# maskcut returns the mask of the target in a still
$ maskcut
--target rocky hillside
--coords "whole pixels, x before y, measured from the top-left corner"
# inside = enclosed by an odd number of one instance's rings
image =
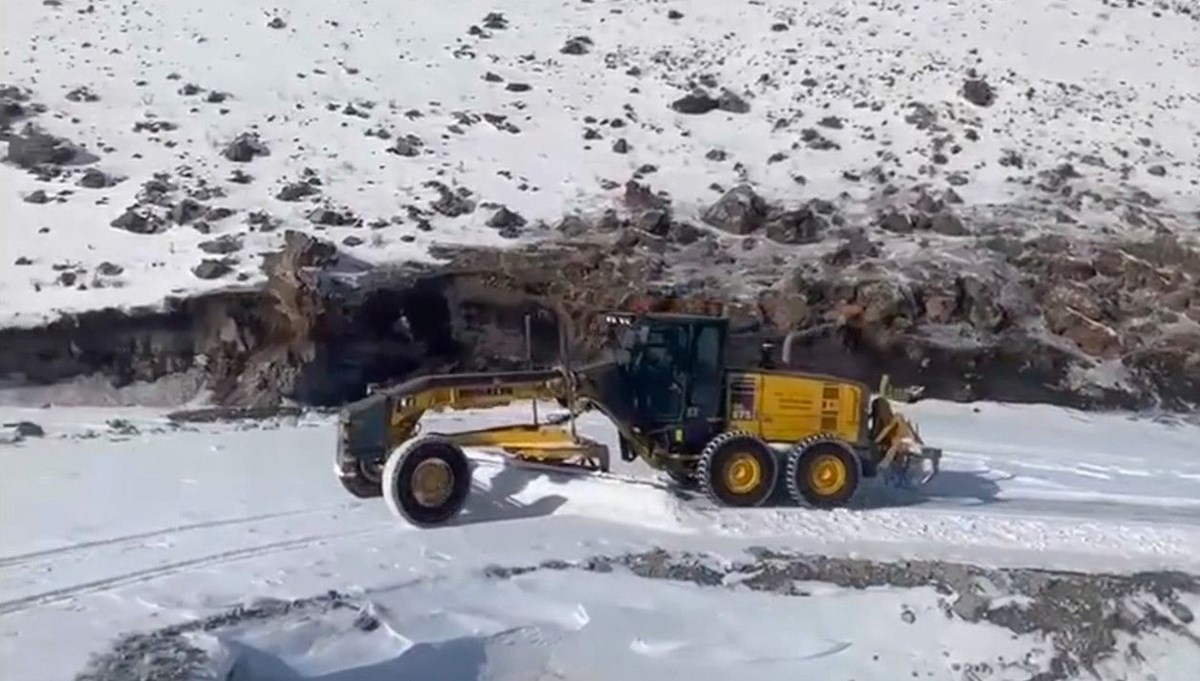
[[[524,313],[566,302],[575,313],[602,307],[727,308],[748,333],[773,337],[796,328],[815,329],[800,361],[872,379],[885,370],[949,398],[1045,399],[1080,404],[1181,406],[1200,401],[1200,90],[1200,12],[1186,2],[912,4],[772,1],[671,3],[536,0],[505,8],[469,0],[431,12],[412,2],[293,3],[46,0],[5,11],[0,98],[0,205],[6,216],[0,275],[1,374],[43,383],[99,373],[124,383],[190,373],[228,402],[261,404],[286,396],[327,403],[416,370],[515,363],[523,349],[514,336]]]

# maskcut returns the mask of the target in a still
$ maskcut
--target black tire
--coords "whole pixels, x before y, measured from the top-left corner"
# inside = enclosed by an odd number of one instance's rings
[[[806,504],[819,508],[832,508],[844,506],[855,494],[861,478],[860,463],[856,454],[847,444],[833,436],[817,435],[798,442],[789,452],[786,473],[788,494],[795,504]]]
[[[720,434],[711,440],[701,453],[695,474],[706,494],[714,503],[724,506],[741,507],[758,507],[771,497],[778,479],[779,465],[776,453],[758,437],[745,432],[731,431]],[[757,468],[757,474],[747,482],[748,488],[738,490],[733,483],[730,467],[740,460],[748,465],[751,460]]]
[[[469,460],[458,446],[442,437],[434,436],[422,436],[406,442],[392,452],[384,469],[381,488],[386,501],[392,512],[412,524],[421,527],[435,526],[446,522],[458,514],[464,506],[470,491],[471,469]],[[449,473],[449,481],[444,483],[432,499],[421,500],[422,490],[417,489],[417,474],[421,466],[426,466],[435,476]],[[427,495],[431,490],[423,490]]]

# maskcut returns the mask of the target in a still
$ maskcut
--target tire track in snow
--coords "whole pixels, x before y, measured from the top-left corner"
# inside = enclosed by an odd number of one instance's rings
[[[8,556],[0,557],[0,568],[18,566],[35,560],[68,555],[81,551],[118,545],[124,543],[146,540],[166,535],[259,522],[268,520],[314,514],[337,509],[349,509],[352,505],[343,504],[318,508],[282,512],[268,513],[172,526],[155,530],[88,541],[61,547]]]
[[[34,608],[70,600],[79,596],[102,592],[177,574],[191,569],[208,567],[310,547],[326,540],[355,537],[385,531],[396,531],[397,525],[391,522],[356,531],[326,533],[233,550],[136,571],[6,601],[0,602],[0,616],[10,615]]]

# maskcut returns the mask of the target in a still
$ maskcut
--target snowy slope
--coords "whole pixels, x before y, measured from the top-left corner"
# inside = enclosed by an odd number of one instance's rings
[[[990,661],[992,670],[976,678],[1021,679],[1049,653],[1038,637],[943,616],[938,593],[930,588],[878,587],[862,590],[808,583],[804,600],[634,577],[623,572],[536,571],[496,581],[479,573],[489,566],[518,566],[658,549],[699,552],[719,560],[736,560],[752,546],[871,559],[945,559],[992,566],[1043,566],[1090,571],[1149,569],[1200,570],[1200,428],[1113,416],[1093,416],[1040,407],[962,406],[931,403],[912,409],[928,440],[947,446],[946,472],[925,495],[903,495],[868,486],[855,509],[822,514],[803,509],[719,510],[677,497],[638,465],[616,472],[628,480],[549,477],[504,467],[483,452],[468,512],[453,527],[419,532],[389,516],[383,502],[360,502],[345,495],[330,471],[335,431],[324,417],[234,426],[171,427],[153,410],[3,409],[0,422],[35,421],[47,432],[0,448],[0,668],[20,679],[69,679],[119,635],[193,622],[186,639],[215,665],[241,665],[241,680],[314,678],[378,681],[440,671],[455,679],[601,678],[650,679],[677,672],[716,680],[750,662],[768,678],[793,678],[796,673],[894,680],[896,668],[927,678],[961,679],[963,669]],[[256,598],[307,599],[332,589],[368,609],[379,627],[354,626],[356,611],[291,609],[269,617],[221,615]],[[1145,660],[1137,671],[1183,681],[1200,651],[1160,632],[1137,640]],[[455,429],[525,414],[437,416],[430,428]],[[584,433],[611,442],[612,430],[588,421]],[[889,634],[902,620],[915,627],[903,638]],[[1004,669],[997,659],[1024,663]]]
[[[718,196],[713,187],[748,179],[769,199],[798,203],[813,197],[842,202],[845,216],[862,215],[882,199],[885,185],[951,187],[966,201],[962,210],[1024,214],[1040,173],[1070,161],[1091,195],[1070,212],[1089,230],[1106,229],[1117,211],[1097,197],[1152,197],[1165,224],[1184,229],[1197,205],[1200,146],[1200,23],[1194,3],[1044,2],[1033,0],[926,3],[710,0],[690,2],[530,0],[504,4],[466,0],[431,7],[415,0],[289,1],[64,0],[5,4],[0,25],[0,75],[46,112],[13,122],[14,132],[30,121],[87,149],[96,161],[48,176],[1,164],[0,324],[31,325],[63,311],[118,305],[154,305],[168,295],[258,281],[258,254],[274,246],[285,228],[321,231],[370,262],[425,260],[432,244],[504,245],[547,235],[535,223],[612,206],[620,185],[636,172],[671,197],[685,220]],[[740,100],[703,114],[682,113],[669,106],[696,86],[715,98],[728,89]],[[109,225],[134,204],[164,219],[160,234],[135,234]],[[270,153],[241,164],[221,154],[238,135],[254,131]],[[286,202],[276,198],[285,185],[318,178],[317,194]],[[525,217],[526,225],[486,226],[499,204]],[[439,188],[470,190],[471,213],[459,196],[436,207]],[[78,186],[87,167],[107,174],[110,187]],[[972,71],[991,88],[969,87],[973,103],[964,96]],[[327,207],[326,224],[316,224],[309,217],[316,207]],[[202,278],[192,271],[203,260],[219,261]],[[158,192],[145,190],[156,174],[164,174]],[[237,170],[253,179],[230,180]]]

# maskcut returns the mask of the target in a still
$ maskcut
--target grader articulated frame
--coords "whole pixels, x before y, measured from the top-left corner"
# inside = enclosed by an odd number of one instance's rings
[[[600,411],[617,430],[622,460],[640,460],[684,485],[699,485],[716,504],[730,506],[760,506],[782,486],[793,501],[825,508],[846,505],[862,479],[885,471],[890,482],[921,485],[936,475],[941,451],[924,445],[915,426],[895,410],[886,394],[872,397],[866,385],[830,376],[780,369],[727,367],[725,359],[729,323],[725,318],[662,314],[611,314],[605,320],[616,337],[607,359],[580,366],[570,363],[570,318],[560,311],[560,366],[545,370],[424,376],[379,391],[344,408],[340,416],[336,473],[347,490],[359,497],[384,497],[392,511],[419,527],[445,523],[462,509],[469,493],[472,465],[463,450],[474,448],[498,449],[513,463],[529,462],[592,473],[608,473],[610,460],[607,446],[578,434],[575,419],[586,411]],[[496,408],[523,402],[532,402],[532,421],[450,433],[421,434],[421,418],[430,411]],[[539,417],[538,404],[556,404],[566,412],[552,420]],[[790,342],[784,342],[783,365],[790,363]]]

